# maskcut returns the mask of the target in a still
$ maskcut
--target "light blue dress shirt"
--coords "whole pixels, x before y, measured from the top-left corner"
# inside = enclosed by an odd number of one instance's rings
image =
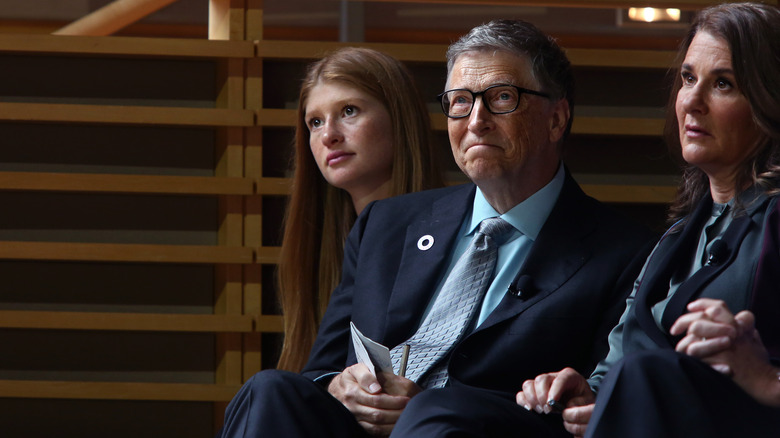
[[[499,247],[497,263],[493,276],[493,280],[486,294],[476,321],[471,327],[478,327],[498,305],[503,298],[526,258],[533,244],[556,202],[563,186],[565,174],[562,162],[556,174],[550,182],[534,194],[501,216],[485,199],[481,190],[477,189],[471,213],[465,217],[459,231],[460,236],[450,257],[449,266],[440,279],[435,293],[430,301],[421,321],[425,319],[438,295],[446,279],[460,257],[467,249],[481,221],[493,217],[500,217],[512,225],[514,229],[505,243]],[[329,378],[339,373],[335,372],[316,377],[315,381],[327,382]]]
[[[561,164],[554,178],[540,190],[507,212],[501,215],[488,203],[480,189],[477,188],[471,214],[466,216],[459,232],[460,237],[451,255],[448,268],[439,281],[436,291],[426,310],[427,314],[440,291],[446,279],[460,257],[467,249],[481,221],[493,217],[499,217],[511,224],[514,228],[506,242],[498,248],[498,258],[492,282],[485,296],[475,324],[471,327],[478,327],[498,305],[503,298],[510,284],[514,279],[557,200],[563,185],[565,176],[563,164]]]

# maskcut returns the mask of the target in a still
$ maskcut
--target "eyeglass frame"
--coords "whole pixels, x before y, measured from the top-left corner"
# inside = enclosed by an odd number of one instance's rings
[[[538,96],[550,99],[551,97],[549,94],[525,88],[510,84],[496,84],[490,86],[479,92],[475,92],[465,88],[451,89],[443,92],[437,95],[442,110],[448,118],[457,119],[469,117],[472,112],[477,99],[477,98],[482,96],[491,89],[499,87],[510,87],[515,88],[518,92],[518,98],[517,103],[513,109],[507,111],[495,112],[490,108],[490,104],[485,101],[483,97],[482,101],[485,107],[490,113],[495,115],[508,114],[516,111],[519,106],[520,98],[524,93]],[[454,91],[468,91],[472,96],[471,107],[467,113],[461,116],[450,116],[448,110],[444,107],[443,97],[448,93]]]

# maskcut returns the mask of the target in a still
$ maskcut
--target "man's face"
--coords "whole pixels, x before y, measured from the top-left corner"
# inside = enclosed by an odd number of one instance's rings
[[[518,108],[512,113],[496,115],[489,112],[485,106],[482,97],[477,98],[470,116],[459,119],[448,118],[448,131],[453,155],[457,164],[466,175],[484,190],[488,187],[499,187],[503,184],[533,184],[543,179],[545,184],[557,169],[559,158],[556,144],[563,134],[559,124],[565,126],[565,120],[560,121],[561,116],[568,118],[568,107],[562,99],[566,115],[559,111],[562,104],[540,96],[523,94],[520,99]],[[532,74],[530,61],[525,57],[520,57],[505,51],[468,52],[458,57],[448,78],[447,89],[467,89],[476,93],[496,84],[507,84],[544,92]]]

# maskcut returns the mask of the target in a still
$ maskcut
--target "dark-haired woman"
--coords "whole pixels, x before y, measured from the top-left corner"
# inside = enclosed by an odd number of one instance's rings
[[[671,211],[674,224],[657,245],[643,268],[619,325],[610,334],[610,351],[588,380],[569,368],[526,381],[516,401],[528,409],[550,413],[556,405],[561,411],[566,428],[577,437],[780,437],[780,203],[780,29],[780,11],[777,7],[754,3],[723,4],[701,11],[681,47],[675,88],[670,100],[667,140],[687,163],[677,199]]]

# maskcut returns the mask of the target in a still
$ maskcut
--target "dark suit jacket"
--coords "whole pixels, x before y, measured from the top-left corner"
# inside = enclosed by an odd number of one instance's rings
[[[562,192],[518,274],[532,279],[524,285],[526,299],[507,294],[485,321],[455,347],[449,365],[450,384],[467,385],[514,394],[525,379],[570,365],[587,374],[605,353],[607,332],[616,323],[632,284],[651,246],[649,231],[626,220],[585,194],[567,173]],[[476,186],[468,184],[385,199],[368,206],[358,219],[346,242],[342,281],[333,294],[304,374],[312,379],[356,363],[350,338],[349,321],[353,321],[363,334],[391,348],[415,333],[447,262],[462,222],[471,209]],[[418,248],[418,240],[426,234],[434,238],[433,246],[425,251]]]
[[[657,325],[651,312],[652,306],[668,295],[669,282],[676,269],[687,267],[698,244],[699,236],[712,208],[712,198],[708,195],[700,202],[696,210],[680,225],[674,227],[663,236],[650,256],[639,280],[633,300],[629,300],[629,307],[618,330],[621,335],[609,341],[623,349],[621,354],[609,356],[598,368],[591,379],[591,386],[597,387],[609,368],[626,355],[643,350],[661,348],[673,349],[682,336],[670,337],[668,330],[677,318],[687,311],[685,305],[698,298],[705,297],[724,300],[733,313],[748,309],[755,313],[757,327],[774,363],[780,364],[780,208],[776,198],[760,194],[744,198],[745,212],[737,214],[720,239],[723,243],[716,257],[681,285],[667,306],[662,318],[663,330]]]

